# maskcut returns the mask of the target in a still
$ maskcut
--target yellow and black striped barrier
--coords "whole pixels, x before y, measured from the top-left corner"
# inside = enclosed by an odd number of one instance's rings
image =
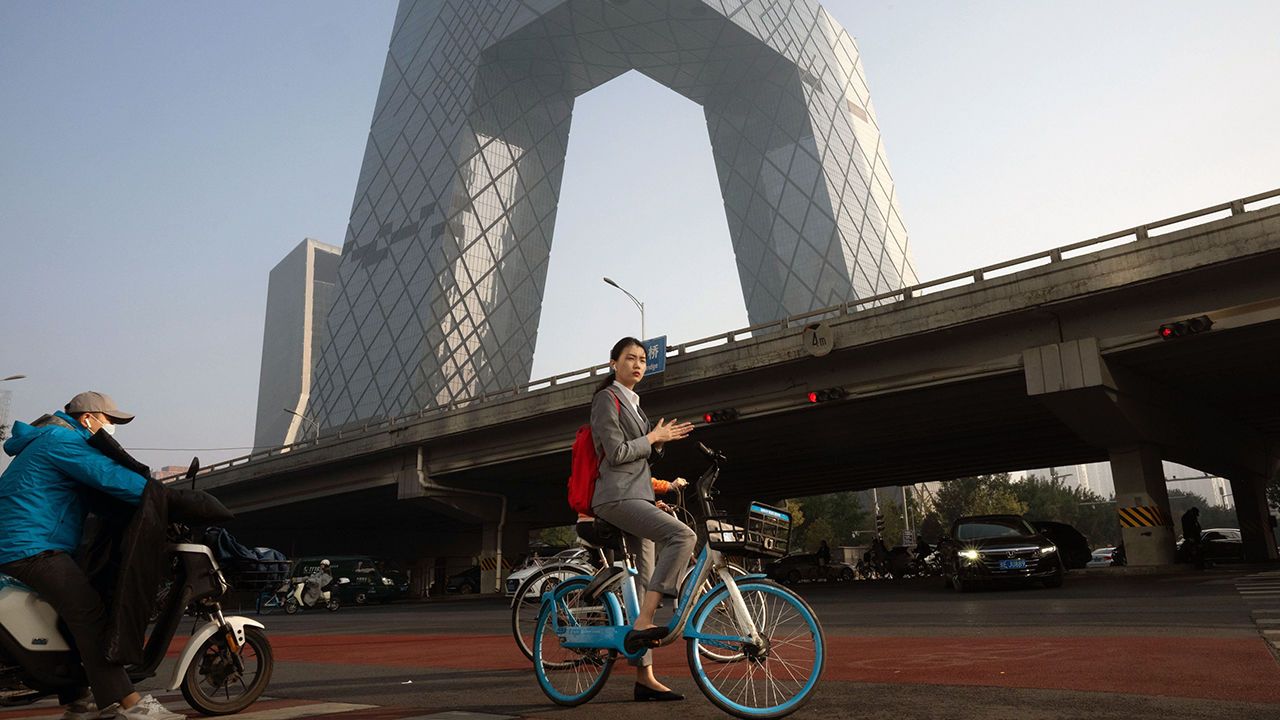
[[[497,559],[493,556],[486,556],[481,558],[480,565],[483,570],[493,570],[497,569]],[[512,567],[511,561],[504,557],[502,561],[503,570],[510,570]]]
[[[1131,507],[1117,507],[1121,527],[1154,527],[1172,524],[1165,521],[1162,511],[1157,506],[1135,506]]]

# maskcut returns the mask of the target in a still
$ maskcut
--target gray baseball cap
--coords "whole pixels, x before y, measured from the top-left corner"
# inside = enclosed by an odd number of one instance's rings
[[[120,410],[112,398],[104,393],[92,391],[87,391],[78,394],[71,399],[64,408],[65,412],[71,415],[94,412],[101,413],[112,419],[117,424],[126,424],[134,418],[133,414]]]

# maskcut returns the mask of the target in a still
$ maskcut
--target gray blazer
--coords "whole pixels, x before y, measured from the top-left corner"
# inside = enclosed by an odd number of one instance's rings
[[[593,399],[590,424],[600,463],[600,476],[597,480],[592,501],[593,507],[626,499],[637,499],[653,502],[655,498],[651,482],[652,474],[649,463],[651,455],[658,457],[661,453],[655,453],[646,436],[650,428],[649,420],[641,412],[639,422],[632,409],[616,390],[607,388],[596,393]]]

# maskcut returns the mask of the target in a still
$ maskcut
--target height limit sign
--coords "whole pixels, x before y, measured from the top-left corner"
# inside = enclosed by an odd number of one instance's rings
[[[833,349],[833,333],[830,327],[824,321],[806,326],[802,335],[802,341],[807,352],[816,357],[823,357]]]

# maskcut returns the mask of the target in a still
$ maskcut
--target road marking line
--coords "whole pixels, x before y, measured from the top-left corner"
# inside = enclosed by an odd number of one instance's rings
[[[433,715],[414,715],[410,717],[401,717],[401,720],[521,720],[517,715],[494,715],[490,712],[472,712],[464,710],[449,710],[442,712],[437,712]]]
[[[254,712],[240,713],[236,715],[237,720],[289,720],[296,718],[335,714],[378,707],[374,705],[343,703],[329,702],[283,708]]]

